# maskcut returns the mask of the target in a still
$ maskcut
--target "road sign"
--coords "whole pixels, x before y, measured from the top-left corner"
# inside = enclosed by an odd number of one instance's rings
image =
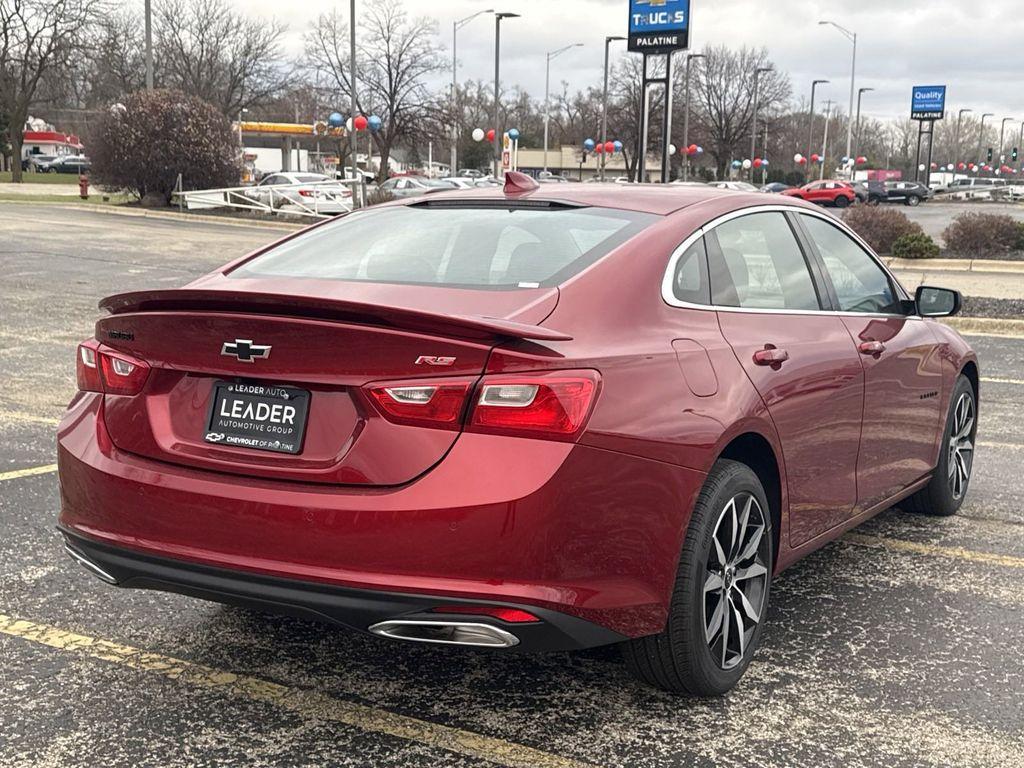
[[[912,94],[912,109],[911,119],[918,120],[940,120],[944,118],[945,107],[946,85],[935,85],[933,86],[914,86]]]
[[[664,53],[688,48],[689,42],[690,14],[690,0],[629,0],[628,50],[646,53]]]

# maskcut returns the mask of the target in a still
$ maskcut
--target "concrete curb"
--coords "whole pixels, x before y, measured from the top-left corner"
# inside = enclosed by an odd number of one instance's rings
[[[8,200],[1,201],[6,204],[46,205],[74,210],[81,210],[105,214],[136,217],[153,218],[183,222],[192,222],[236,227],[263,228],[291,231],[296,231],[310,225],[306,223],[279,222],[243,219],[238,217],[217,216],[161,210],[139,209],[131,209],[109,205],[82,203],[71,204],[60,201]]]
[[[893,269],[907,271],[947,271],[1024,274],[1024,261],[1008,261],[989,259],[902,259],[889,257],[885,259],[886,264]]]
[[[1018,319],[984,318],[964,317],[943,318],[941,322],[964,334],[994,335],[1024,338],[1024,320]]]

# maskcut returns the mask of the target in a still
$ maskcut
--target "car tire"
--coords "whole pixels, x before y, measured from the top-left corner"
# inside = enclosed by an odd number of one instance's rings
[[[628,641],[621,646],[628,669],[641,681],[667,691],[705,697],[722,695],[738,684],[757,648],[766,616],[772,571],[773,544],[771,515],[764,490],[756,474],[743,463],[723,459],[714,463],[695,504],[682,549],[665,628],[658,634]]]
[[[974,451],[977,426],[977,401],[973,386],[965,376],[960,375],[953,390],[937,466],[929,483],[899,505],[908,511],[936,516],[951,516],[959,510],[967,493],[973,469]]]
[[[916,195],[911,195],[906,198],[905,202],[906,206],[915,207],[919,205],[921,201],[920,197]]]
[[[850,202],[848,198],[844,196],[838,196],[834,202],[835,207],[843,209],[849,206]]]

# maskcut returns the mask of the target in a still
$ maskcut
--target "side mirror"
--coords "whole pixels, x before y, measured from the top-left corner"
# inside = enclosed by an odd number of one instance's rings
[[[960,293],[955,290],[926,286],[918,286],[915,295],[915,301],[917,312],[921,317],[944,317],[957,314],[961,310],[962,302]]]

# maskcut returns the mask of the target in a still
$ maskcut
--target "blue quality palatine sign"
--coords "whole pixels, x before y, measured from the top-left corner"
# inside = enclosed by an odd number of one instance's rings
[[[944,118],[945,107],[946,85],[932,85],[930,86],[914,86],[912,93],[912,110],[911,118],[915,120],[940,120]]]

